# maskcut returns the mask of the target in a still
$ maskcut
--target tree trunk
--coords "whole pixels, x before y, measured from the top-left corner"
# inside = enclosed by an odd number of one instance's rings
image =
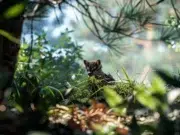
[[[5,37],[0,34],[0,105],[2,101],[4,96],[4,91],[11,86],[12,80],[13,82],[13,77],[17,60],[18,53],[20,46],[20,45],[9,40]],[[7,19],[0,18],[0,29],[5,31],[13,35],[14,37],[19,38],[20,38],[21,35],[23,22],[22,15],[18,15],[20,16],[16,16],[15,18]],[[5,10],[6,10],[12,5],[12,1],[5,0],[1,2],[0,3],[0,15],[2,15]]]

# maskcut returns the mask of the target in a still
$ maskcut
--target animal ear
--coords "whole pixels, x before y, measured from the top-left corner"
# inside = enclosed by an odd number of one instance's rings
[[[87,60],[83,60],[85,65],[87,65],[88,61],[87,63]]]
[[[99,65],[101,65],[101,61],[99,60],[98,60],[95,62]]]

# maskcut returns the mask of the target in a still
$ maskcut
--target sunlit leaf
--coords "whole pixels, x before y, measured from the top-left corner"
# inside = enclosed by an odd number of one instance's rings
[[[127,106],[123,105],[121,106],[117,106],[119,107],[112,108],[114,112],[119,113],[117,114],[125,115],[127,112]]]
[[[131,83],[131,79],[129,78],[128,74],[124,68],[125,67],[122,67],[122,71],[124,74],[128,82]]]
[[[19,62],[26,62],[28,61],[28,57],[19,57]],[[24,63],[24,64],[25,64],[26,63]]]
[[[14,106],[19,112],[23,112],[24,111],[22,107],[18,104],[15,104]]]
[[[8,19],[11,18],[13,18],[19,15],[24,11],[25,5],[24,3],[20,3],[16,4],[7,9],[4,13],[4,17]]]
[[[115,92],[112,88],[108,87],[104,87],[104,93],[106,100],[111,107],[114,107],[122,103],[123,102],[123,98]]]
[[[137,100],[143,105],[148,107],[149,108],[153,110],[156,110],[158,105],[160,104],[160,101],[158,100],[154,97],[150,95],[144,93],[140,93],[136,95]]]
[[[166,93],[166,89],[165,85],[163,81],[160,77],[156,76],[155,76],[152,81],[152,88],[150,89],[153,93],[157,93],[162,95]]]
[[[17,44],[20,44],[20,40],[15,37],[6,31],[5,31],[1,29],[0,30],[0,35],[1,35],[13,42]]]
[[[25,43],[21,45],[21,50],[27,49],[29,46],[27,43]]]

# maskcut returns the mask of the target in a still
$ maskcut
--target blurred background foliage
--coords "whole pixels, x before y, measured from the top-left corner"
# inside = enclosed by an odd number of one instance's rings
[[[118,24],[118,31],[105,33],[105,34],[109,35],[109,41],[111,41],[112,37],[116,37],[114,41],[113,43],[108,43],[100,40],[86,27],[88,26],[95,32],[92,21],[87,17],[81,16],[81,13],[86,13],[83,8],[80,3],[84,4],[91,4],[88,0],[87,3],[82,1],[76,2],[77,1],[71,2],[67,1],[61,4],[61,12],[58,6],[42,8],[42,13],[38,9],[37,16],[33,20],[33,29],[34,33],[41,31],[45,31],[47,34],[47,38],[51,43],[58,42],[58,37],[62,31],[64,31],[67,27],[71,32],[72,40],[77,41],[81,45],[83,50],[82,54],[84,59],[101,59],[104,64],[103,65],[104,71],[109,72],[117,79],[123,76],[118,74],[120,67],[125,67],[128,73],[137,80],[140,80],[145,72],[152,66],[154,66],[165,69],[172,73],[176,74],[178,71],[177,67],[179,67],[177,57],[179,56],[178,49],[179,38],[178,37],[179,30],[178,25],[179,25],[178,18],[172,8],[171,1],[164,1],[156,6],[153,6],[153,11],[145,0],[139,1],[127,1],[127,2],[119,0],[120,1],[111,1],[107,2],[103,1],[96,1],[92,4],[102,6],[102,9],[96,9],[96,6],[90,6],[89,10],[93,18],[98,20],[97,26],[102,37],[107,30],[103,30],[106,24],[110,28],[115,28],[114,24]],[[24,22],[23,36],[30,41],[31,29],[30,31],[31,24],[31,20],[27,19]],[[115,36],[122,32],[127,35],[117,37]],[[176,6],[176,10],[179,5],[179,1],[173,1]],[[148,14],[143,14],[144,20],[137,16],[142,16],[142,12],[148,12]],[[103,14],[103,9],[112,14],[111,16],[104,12]],[[151,73],[149,70],[147,77],[151,77]],[[156,3],[158,1],[151,1],[150,4]],[[137,17],[133,19],[128,16],[135,16]],[[118,17],[125,18],[118,21]],[[128,36],[128,33],[134,32],[135,32]],[[34,7],[32,3],[30,9]],[[144,26],[139,24],[144,22]],[[72,5],[78,8],[78,9],[72,7]],[[43,25],[40,29],[39,25]],[[148,82],[147,78],[144,82]],[[100,11],[101,16],[98,15]],[[43,14],[46,16],[42,18]],[[81,60],[80,63],[83,67]],[[79,9],[82,12],[78,12]],[[101,19],[104,18],[104,21]]]

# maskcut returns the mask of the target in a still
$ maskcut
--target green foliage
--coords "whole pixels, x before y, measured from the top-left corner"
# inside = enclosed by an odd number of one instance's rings
[[[81,54],[81,47],[73,43],[70,38],[67,34],[67,32],[62,34],[59,40],[59,44],[50,46],[48,41],[46,39],[46,34],[38,35],[32,46],[26,43],[23,44],[19,53],[19,61],[18,61],[16,73],[15,72],[14,90],[10,98],[13,104],[18,104],[24,108],[27,108],[28,104],[35,102],[41,103],[40,107],[45,106],[43,107],[48,107],[48,106],[64,100],[63,92],[69,87],[68,84],[71,85],[75,84],[78,79],[82,78],[82,73],[84,72],[81,68],[77,61],[78,60],[82,59]]]
[[[123,72],[124,72],[127,79],[127,83],[125,82],[116,83],[114,87],[115,88],[106,87],[104,88],[104,92],[106,100],[110,106],[111,107],[116,107],[121,104],[123,104],[122,96],[125,100],[128,96],[133,95],[134,95],[134,97],[139,103],[148,108],[153,110],[154,111],[158,111],[161,113],[166,111],[168,106],[166,96],[167,89],[165,86],[165,84],[160,77],[156,76],[152,79],[152,83],[150,87],[146,87],[144,84],[140,84],[133,82],[135,81],[130,80],[130,78],[124,69],[123,68]],[[126,107],[125,105],[124,107]],[[123,109],[122,107],[121,109]]]
[[[174,16],[169,16],[165,22],[165,26],[166,24],[169,29],[170,30],[165,32],[167,36],[166,38],[165,36],[166,41],[168,44],[168,48],[169,48],[175,51],[176,52],[180,52],[180,47],[179,34],[177,34],[173,36],[172,37],[173,33],[177,32],[179,33],[180,28],[180,24],[178,18],[177,18]],[[171,37],[172,38],[167,38],[167,37]]]
[[[167,20],[165,22],[166,25],[178,28],[180,28],[178,20],[175,16],[169,16]]]
[[[117,94],[114,90],[108,87],[104,87],[104,94],[106,99],[108,103],[111,107],[114,107],[122,103],[123,101],[122,97]]]
[[[137,83],[135,81],[129,82],[126,80],[125,81],[121,81],[117,83],[116,82],[115,89],[117,93],[125,98],[133,94],[133,92],[135,89],[135,87]]]
[[[88,103],[89,100],[91,96],[91,93],[93,92],[89,91],[88,86],[88,80],[83,78],[82,80],[78,80],[76,85],[72,86],[69,90],[70,90],[70,92],[66,98],[67,101],[68,99],[68,104],[73,104],[77,103],[75,104],[79,103],[81,104],[82,103]]]
[[[86,79],[84,78],[78,80],[76,84],[72,86],[69,90],[70,90],[68,97],[66,97],[68,101],[68,103],[88,103],[89,100],[93,98],[94,99],[102,101],[107,101],[108,104],[112,107],[118,107],[115,105],[119,105],[123,102],[118,99],[124,100],[122,99],[125,99],[132,94],[136,87],[135,88],[136,84],[133,80],[131,84],[127,81],[126,80],[124,81],[117,82],[113,85],[102,85],[101,80],[98,80],[94,77],[86,77]],[[116,98],[117,96],[117,100]],[[116,103],[117,102],[119,103]]]
[[[90,99],[94,98],[95,99],[97,100],[104,99],[103,96],[103,88],[101,84],[101,80],[98,80],[94,77],[87,77],[87,75],[85,79],[84,76],[82,79],[78,80],[76,84],[71,87],[71,91],[68,96],[67,99],[68,97],[68,102],[71,103],[88,103]]]
[[[165,95],[167,90],[165,86],[165,84],[159,77],[155,76],[152,81],[152,83],[150,87],[146,87],[141,85],[137,86],[135,92],[135,97],[137,100],[138,101],[143,105],[155,111],[165,112],[167,108],[167,104],[166,97]]]
[[[99,85],[100,81],[101,80],[97,80],[93,77],[91,77],[87,80],[83,82],[78,85],[73,89],[70,97],[74,100],[78,100],[78,102],[80,102],[84,104],[88,102],[88,100],[92,98],[101,99],[103,98],[108,104],[112,110],[119,114],[124,115],[126,114],[128,107],[131,103],[132,102],[126,101],[129,96],[133,95],[134,97],[134,106],[139,103],[145,107],[143,108],[148,108],[154,112],[158,112],[159,114],[163,116],[167,111],[168,107],[168,103],[166,97],[167,89],[164,82],[159,76],[155,75],[153,77],[151,86],[147,86],[143,84],[140,84],[130,79],[131,78],[126,72],[124,68],[123,71],[127,80],[123,81],[117,82],[113,85],[109,85],[103,86]],[[158,128],[156,124],[154,126],[153,124],[149,125],[139,125],[139,124],[135,118],[134,117],[134,123],[133,123],[129,126],[131,127],[132,125],[132,132],[135,132],[139,127],[139,133],[149,132],[151,133],[155,133]],[[108,133],[99,133],[99,132],[96,134],[107,134],[111,132],[110,130]],[[139,109],[135,108],[134,107],[134,112]],[[136,126],[134,128],[134,124],[135,123]],[[89,96],[92,95],[94,96]]]

